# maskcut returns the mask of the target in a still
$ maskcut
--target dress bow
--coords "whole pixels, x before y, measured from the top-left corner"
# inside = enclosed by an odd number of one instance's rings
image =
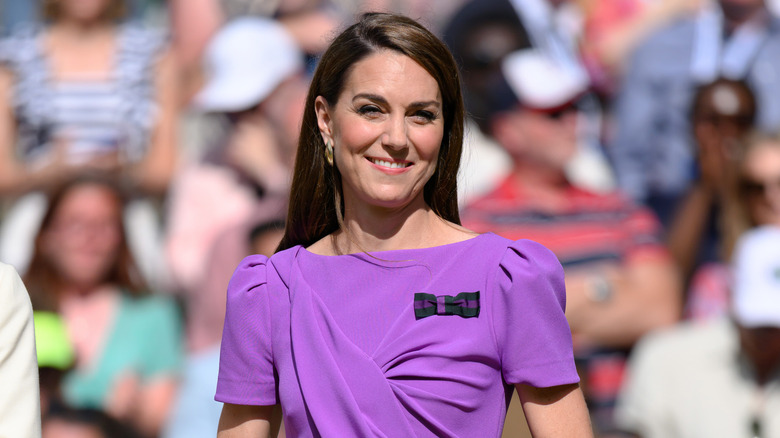
[[[446,295],[436,295],[425,293],[415,293],[414,298],[414,306],[415,316],[418,320],[429,316],[438,315],[456,315],[465,318],[478,317],[480,309],[479,296],[479,291],[475,292],[463,292],[454,296]]]

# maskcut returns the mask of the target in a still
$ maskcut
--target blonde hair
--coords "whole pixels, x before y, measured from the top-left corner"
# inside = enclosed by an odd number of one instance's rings
[[[125,17],[127,13],[127,6],[125,0],[109,0],[109,3],[103,12],[101,19],[108,21],[118,21]],[[57,21],[61,16],[60,4],[62,0],[43,0],[41,7],[41,12],[42,18],[46,21]]]
[[[746,198],[740,190],[740,181],[745,175],[744,167],[748,156],[757,149],[768,146],[780,153],[780,132],[768,133],[755,130],[749,133],[740,141],[736,156],[735,168],[736,176],[732,185],[727,192],[721,212],[722,228],[722,245],[723,255],[726,260],[730,260],[734,248],[738,239],[745,231],[758,225],[752,216]]]

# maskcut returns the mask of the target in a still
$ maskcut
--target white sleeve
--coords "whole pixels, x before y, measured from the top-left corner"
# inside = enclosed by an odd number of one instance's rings
[[[24,438],[41,436],[41,422],[39,384],[32,309],[28,293],[18,274],[11,266],[0,263],[0,389],[0,437],[17,437]]]

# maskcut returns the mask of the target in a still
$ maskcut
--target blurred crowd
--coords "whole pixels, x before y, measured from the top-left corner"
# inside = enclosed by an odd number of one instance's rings
[[[419,20],[446,41],[459,65],[469,119],[459,185],[461,219],[468,229],[541,242],[557,255],[566,272],[567,310],[579,373],[598,437],[780,437],[780,391],[780,0],[0,0],[0,259],[21,272],[33,303],[40,375],[44,438],[88,437],[213,437],[221,407],[214,397],[227,282],[240,260],[248,254],[272,254],[282,235],[289,186],[308,81],[331,37],[365,11],[395,11]],[[512,403],[505,436],[523,435],[522,414]]]

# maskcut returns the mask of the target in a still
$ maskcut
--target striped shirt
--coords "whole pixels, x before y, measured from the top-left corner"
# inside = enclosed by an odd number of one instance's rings
[[[38,26],[24,27],[0,43],[0,62],[12,71],[16,80],[12,103],[17,125],[17,149],[21,158],[29,163],[45,160],[54,145],[60,142],[67,145],[66,154],[70,161],[77,162],[107,152],[115,152],[126,161],[137,161],[144,155],[156,117],[154,82],[154,65],[165,42],[161,33],[130,24],[119,25],[118,43],[114,67],[110,74],[97,79],[54,80],[47,57],[41,42],[45,28]]]
[[[634,204],[618,193],[600,194],[586,191],[570,185],[564,188],[565,202],[555,207],[537,202],[518,186],[510,176],[492,193],[473,202],[462,211],[461,218],[464,226],[478,232],[493,232],[509,239],[531,239],[547,247],[556,254],[565,269],[600,262],[624,262],[639,253],[648,251],[666,255],[662,240],[660,223],[649,209]]]

